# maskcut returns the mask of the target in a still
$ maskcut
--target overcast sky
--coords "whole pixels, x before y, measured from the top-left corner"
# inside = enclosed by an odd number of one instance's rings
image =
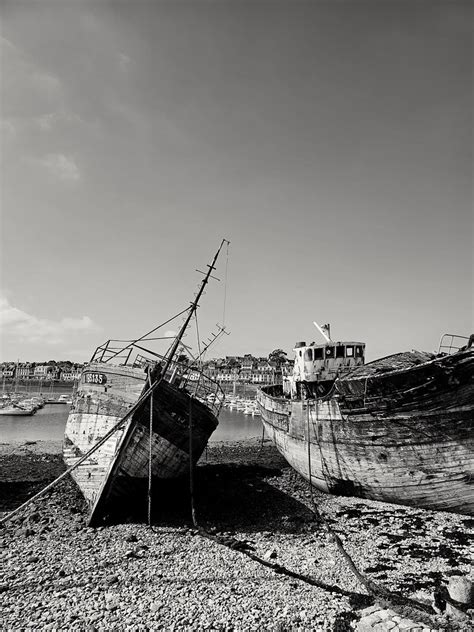
[[[364,1],[329,2],[157,1],[16,1],[2,2],[2,195],[1,274],[2,360],[87,359],[98,344],[107,339],[136,337],[188,305],[201,277],[194,271],[209,262],[223,237],[230,240],[227,272],[225,250],[214,281],[200,304],[199,328],[203,339],[223,317],[231,334],[215,346],[211,356],[251,353],[264,356],[278,346],[290,354],[295,340],[319,340],[311,321],[330,322],[334,339],[365,340],[369,359],[407,349],[437,349],[440,336],[447,331],[467,335],[473,331],[472,4],[468,2]]]

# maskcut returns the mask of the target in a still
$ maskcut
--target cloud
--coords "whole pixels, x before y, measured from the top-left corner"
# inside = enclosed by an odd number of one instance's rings
[[[49,154],[45,156],[39,161],[41,165],[47,169],[52,176],[62,181],[75,182],[79,180],[81,176],[80,170],[72,157],[61,154]]]
[[[87,315],[77,318],[66,317],[58,321],[39,318],[11,305],[7,297],[0,297],[0,325],[3,336],[23,342],[34,343],[38,342],[55,345],[65,342],[75,333],[82,332],[94,332],[101,329]]]
[[[41,131],[48,132],[60,125],[75,124],[79,123],[84,124],[84,122],[78,115],[73,112],[64,109],[59,111],[53,111],[33,118],[33,122]]]

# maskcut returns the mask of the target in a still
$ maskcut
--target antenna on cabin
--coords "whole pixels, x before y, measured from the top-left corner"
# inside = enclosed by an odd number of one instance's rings
[[[330,325],[329,323],[322,326],[321,326],[315,321],[313,321],[313,323],[318,330],[325,339],[328,342],[332,342],[330,335]]]

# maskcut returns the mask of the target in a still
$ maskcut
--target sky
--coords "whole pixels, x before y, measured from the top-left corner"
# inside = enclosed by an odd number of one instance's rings
[[[228,331],[208,350],[209,358],[249,353],[264,357],[277,347],[291,355],[295,341],[323,342],[312,322],[330,323],[332,339],[365,341],[368,360],[409,349],[437,350],[443,332],[468,335],[474,331],[473,239],[472,8],[471,2],[375,1],[163,1],[3,0],[1,36],[1,361],[87,360],[97,346],[109,338],[134,339],[188,306],[208,265],[224,237],[232,243],[221,252],[215,276],[201,301],[198,316],[199,337],[205,340],[223,321]],[[185,342],[197,349],[194,324]],[[167,334],[179,328],[180,319],[165,327]]]

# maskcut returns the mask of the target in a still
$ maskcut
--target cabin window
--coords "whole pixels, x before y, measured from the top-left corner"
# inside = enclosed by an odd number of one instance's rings
[[[354,355],[354,347],[352,346],[347,346],[346,349],[346,357],[353,357]]]
[[[356,357],[360,358],[363,357],[363,347],[361,346],[356,346]]]
[[[344,358],[345,355],[344,352],[345,347],[342,345],[338,345],[336,348],[336,358]]]
[[[319,348],[314,348],[314,360],[322,360],[323,358],[323,348],[321,347],[317,347]]]
[[[334,358],[334,347],[330,346],[329,346],[325,348],[325,352],[326,358]]]
[[[313,349],[309,348],[305,350],[305,355],[304,357],[305,361],[312,361],[313,357],[312,350]]]

